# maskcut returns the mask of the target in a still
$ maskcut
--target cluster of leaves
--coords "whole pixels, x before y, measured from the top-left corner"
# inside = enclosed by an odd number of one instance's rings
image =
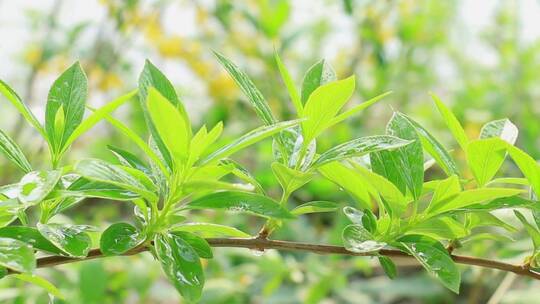
[[[220,209],[247,213],[268,219],[258,237],[265,238],[289,221],[307,213],[337,211],[339,203],[326,201],[310,201],[290,209],[287,202],[292,194],[317,176],[326,178],[351,194],[357,208],[348,205],[343,210],[352,223],[343,229],[343,242],[348,251],[376,255],[389,277],[396,277],[396,267],[390,258],[377,254],[381,248],[395,248],[413,256],[432,274],[451,290],[459,292],[460,273],[445,246],[483,237],[498,237],[493,234],[478,234],[474,229],[484,226],[498,226],[511,231],[516,230],[489,212],[504,208],[535,208],[535,196],[523,197],[528,186],[535,193],[540,190],[540,168],[536,161],[515,146],[518,130],[508,119],[486,123],[478,139],[468,139],[458,121],[445,105],[433,95],[435,103],[448,127],[467,157],[468,168],[460,170],[449,152],[421,125],[403,113],[395,113],[388,124],[386,134],[353,139],[321,152],[317,150],[317,138],[330,128],[382,99],[386,93],[348,109],[343,109],[355,90],[355,77],[338,80],[331,66],[325,61],[318,62],[305,73],[300,92],[277,54],[276,62],[298,117],[290,121],[279,121],[249,77],[227,58],[216,53],[218,60],[243,91],[263,125],[225,144],[219,142],[224,124],[219,123],[209,128],[205,125],[195,132],[180,97],[164,74],[148,61],[140,75],[138,89],[116,99],[98,109],[86,107],[87,79],[79,64],[74,64],[55,81],[48,96],[44,126],[40,123],[12,89],[0,81],[0,91],[44,138],[48,145],[51,160],[49,169],[36,170],[9,136],[0,130],[0,150],[26,174],[18,182],[0,187],[0,269],[3,274],[14,273],[19,278],[42,286],[55,296],[60,294],[49,282],[32,274],[36,266],[36,252],[84,259],[93,245],[88,232],[98,230],[94,227],[55,222],[55,216],[87,198],[99,198],[134,203],[134,223],[115,223],[103,231],[100,238],[100,250],[105,255],[126,255],[144,245],[160,263],[166,275],[185,299],[195,301],[200,298],[205,280],[201,260],[213,258],[212,250],[205,238],[221,236],[246,238],[251,236],[233,227],[188,221],[190,212],[199,209]],[[98,159],[83,159],[73,164],[62,164],[63,156],[76,139],[103,119],[107,121],[140,149],[145,158],[117,147],[107,147],[119,159],[117,164]],[[272,138],[274,161],[270,167],[282,190],[281,200],[270,197],[251,174],[229,156],[265,138]],[[146,140],[111,115],[114,110],[137,95],[149,134]],[[532,267],[538,266],[540,249],[540,231],[516,211],[533,240],[534,250],[527,262]],[[526,178],[494,178],[508,154]],[[448,178],[425,181],[425,170],[437,163]],[[39,210],[39,219],[32,221],[31,210]],[[92,112],[84,119],[85,108]],[[470,170],[474,178],[465,178]],[[534,212],[537,225],[540,217]]]

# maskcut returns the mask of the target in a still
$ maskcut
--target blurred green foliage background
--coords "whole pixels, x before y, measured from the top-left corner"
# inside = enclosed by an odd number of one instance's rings
[[[231,136],[257,126],[259,122],[231,78],[222,70],[212,54],[213,48],[230,57],[249,73],[281,118],[290,118],[292,108],[273,58],[274,50],[278,51],[299,85],[308,67],[323,58],[332,64],[340,79],[355,73],[358,85],[353,104],[390,90],[394,93],[361,115],[338,127],[318,145],[321,149],[365,134],[382,134],[393,109],[407,113],[427,126],[450,147],[454,147],[428,96],[429,91],[435,92],[451,106],[471,136],[476,136],[485,121],[508,117],[521,129],[518,145],[540,159],[540,25],[540,4],[536,1],[342,0],[272,0],[140,1],[136,0],[64,1],[60,0],[20,1],[0,0],[0,78],[13,86],[39,117],[43,117],[47,91],[54,78],[74,61],[80,60],[90,80],[90,103],[98,106],[135,87],[145,58],[149,58],[164,71],[177,87],[195,124],[225,122]],[[216,259],[206,262],[207,283],[202,303],[482,303],[493,297],[498,303],[534,303],[540,296],[539,283],[484,269],[465,268],[462,291],[459,297],[445,290],[412,263],[399,260],[400,274],[393,282],[387,279],[374,261],[366,258],[327,257],[270,251],[259,257],[246,250],[217,249]],[[68,265],[38,271],[58,286],[67,298],[64,303],[176,303],[180,300],[148,253],[128,258],[112,258]],[[280,230],[275,238],[339,244],[343,215],[320,214],[304,218]],[[78,223],[92,223],[103,229],[110,223],[121,220],[130,221],[132,209],[117,202],[90,200],[70,211],[71,220]],[[38,164],[45,145],[4,100],[0,100],[0,126],[14,137]],[[96,156],[113,158],[104,146],[110,143],[129,149],[133,147],[103,122],[74,146],[71,159]],[[531,245],[515,236],[517,241],[510,243],[491,240],[472,242],[462,249],[465,253],[515,261],[522,259],[518,254]],[[236,158],[255,172],[264,187],[277,196],[277,184],[270,172],[271,142],[267,141]],[[46,303],[50,300],[44,291],[7,278],[0,282],[0,303]],[[328,182],[314,180],[292,201],[335,200],[345,205],[354,205],[353,199]],[[205,213],[196,215],[191,221],[203,220],[229,224],[255,234],[262,223],[248,216]],[[146,132],[140,110],[135,102],[116,113],[140,133]],[[0,159],[0,181],[6,183],[20,179],[14,167]],[[504,279],[513,286],[500,295],[495,292]]]

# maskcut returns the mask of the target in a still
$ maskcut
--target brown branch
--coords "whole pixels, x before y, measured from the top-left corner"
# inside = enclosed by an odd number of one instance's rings
[[[390,257],[411,258],[415,258],[399,250],[383,249],[375,253],[356,253],[348,251],[343,246],[315,244],[296,242],[264,239],[260,238],[210,238],[206,240],[213,247],[244,248],[257,250],[274,249],[278,250],[299,251],[309,252],[319,254],[336,254],[352,256],[373,256],[377,254]],[[540,280],[540,273],[533,271],[528,266],[517,265],[486,259],[452,254],[451,256],[456,263],[506,271]],[[50,256],[37,259],[37,267],[41,268],[87,260],[105,257],[99,249],[94,249],[89,252],[87,257],[81,259],[59,256]],[[140,246],[125,253],[124,256],[134,255],[148,250],[148,246]]]

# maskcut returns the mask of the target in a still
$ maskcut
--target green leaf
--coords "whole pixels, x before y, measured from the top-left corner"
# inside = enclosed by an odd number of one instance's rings
[[[339,123],[355,114],[356,114],[362,111],[381,100],[392,93],[392,91],[390,91],[381,94],[357,105],[346,111],[336,116],[328,123],[327,128],[328,128]]]
[[[148,60],[146,60],[143,70],[139,76],[139,94],[141,105],[145,108],[147,97],[149,93],[150,88],[155,88],[162,96],[176,107],[177,107],[182,114],[187,117],[186,112],[178,96],[174,87],[164,74],[154,65]]]
[[[290,194],[304,185],[310,181],[315,177],[315,174],[311,172],[304,172],[292,169],[278,162],[274,162],[271,166],[274,175],[278,181],[282,188],[284,192]]]
[[[249,132],[230,143],[222,147],[211,153],[211,154],[200,160],[200,165],[204,165],[227,157],[259,141],[263,139],[273,135],[283,130],[294,126],[298,124],[300,120],[295,120],[291,121],[286,121],[277,123],[273,125],[265,126],[257,128]]]
[[[402,113],[398,113],[396,114],[408,120],[410,124],[414,127],[422,145],[425,151],[430,154],[437,163],[445,172],[448,176],[455,175],[460,175],[455,162],[443,145],[436,140],[427,130],[418,123],[409,117]]]
[[[496,137],[501,139],[511,145],[514,145],[517,139],[519,132],[518,128],[508,119],[500,119],[502,120],[497,120],[486,123],[482,128],[480,134],[480,139],[483,139]]]
[[[206,240],[192,233],[184,231],[171,231],[170,234],[180,238],[190,245],[196,252],[198,256],[202,258],[209,259],[213,258],[212,250],[210,246]]]
[[[506,184],[519,185],[528,186],[530,185],[528,180],[525,178],[514,178],[510,177],[506,178],[507,177],[502,177],[500,178],[496,178],[490,181],[487,185],[498,184]]]
[[[235,211],[246,212],[269,218],[288,219],[292,219],[296,217],[290,213],[278,203],[270,198],[260,195],[246,192],[230,191],[224,191],[211,194],[197,199],[185,205],[189,209],[225,209],[231,211]]]
[[[426,210],[428,213],[433,209],[437,208],[440,204],[444,204],[447,200],[458,195],[461,191],[461,187],[458,176],[452,175],[446,179],[439,182],[436,187],[434,193],[427,209]]]
[[[462,238],[470,234],[469,230],[465,228],[463,224],[450,217],[440,217],[438,218],[432,218],[415,225],[406,233],[411,234],[417,234],[424,235],[438,239],[455,239]]]
[[[140,197],[138,194],[108,183],[93,181],[83,178],[79,178],[74,182],[65,190],[54,190],[50,195],[54,197],[58,196],[59,197],[89,197],[125,201],[129,201]],[[59,212],[70,206],[66,205],[58,208]],[[60,205],[64,205],[62,202]]]
[[[397,275],[397,268],[396,266],[390,258],[385,256],[379,256],[378,258],[379,262],[385,273],[390,279],[394,279]]]
[[[376,241],[373,235],[366,229],[362,226],[357,224],[353,224],[345,227],[342,233],[342,237],[345,248],[349,251],[357,253],[364,253],[375,252],[383,248],[387,244],[383,242]]]
[[[309,202],[299,205],[290,212],[294,215],[300,215],[310,213],[332,212],[338,209],[338,204],[334,202],[326,201],[311,201],[313,202]]]
[[[157,201],[157,195],[152,191],[155,191],[155,187],[150,179],[144,175],[144,173],[132,168],[115,165],[96,159],[86,159],[78,162],[74,168],[75,172],[88,179],[94,181],[111,184],[123,188],[140,195],[151,201]]]
[[[45,199],[46,197],[53,189],[58,182],[61,176],[61,172],[57,170],[51,171],[34,171],[27,174],[22,178],[18,185],[19,189],[18,200],[19,198],[20,202],[27,206],[31,206],[39,203]]]
[[[85,226],[66,224],[44,224],[38,223],[37,227],[40,233],[53,244],[58,248],[62,250],[64,254],[68,255],[68,256],[81,258],[86,257],[91,248],[92,243],[89,235],[85,232],[87,227]]]
[[[62,254],[62,251],[60,250],[52,243],[47,239],[43,237],[37,229],[32,227],[18,226],[9,226],[0,228],[0,238],[10,238],[18,240],[26,243],[30,245],[35,249],[45,251],[54,254]]]
[[[137,89],[130,92],[108,103],[95,111],[79,124],[67,139],[64,144],[64,149],[63,147],[62,153],[80,136],[88,131],[94,126],[117,108],[131,99],[137,94]]]
[[[377,193],[376,189],[361,175],[354,171],[354,169],[349,168],[338,162],[332,162],[318,167],[317,169],[322,176],[334,183],[342,189],[346,191],[361,204],[362,207],[368,209],[372,208],[371,196]]]
[[[234,170],[234,166],[230,165],[222,164],[224,163],[220,162],[216,164],[206,165],[202,166],[193,168],[193,173],[190,180],[194,181],[195,180],[218,180],[229,174]]]
[[[466,214],[466,225],[468,229],[473,229],[478,227],[482,227],[491,226],[500,227],[510,232],[516,232],[517,229],[510,225],[506,223],[494,215],[486,211],[480,211],[478,212],[472,212]]]
[[[6,200],[0,201],[0,227],[3,227],[8,225],[14,221],[17,217],[19,213],[20,212],[25,209],[25,205],[24,207],[17,199],[8,199]]]
[[[8,275],[8,269],[4,267],[0,267],[0,279],[1,279]]]
[[[110,226],[105,230],[101,236],[100,241],[100,248],[101,252],[105,255],[120,255],[134,248],[143,242],[145,238],[135,227],[130,224],[126,223],[115,223]]]
[[[149,176],[150,170],[145,162],[135,155],[128,151],[109,145],[108,144],[108,149],[113,153],[122,164],[122,165],[130,167],[137,169],[142,172],[148,173]]]
[[[28,244],[18,240],[10,238],[0,238],[0,266],[2,266],[18,272],[26,272],[31,273],[36,267],[36,261],[32,247]]]
[[[146,60],[144,68],[139,77],[139,99],[148,129],[160,152],[169,168],[172,168],[172,160],[167,148],[158,133],[152,121],[147,105],[147,101],[149,92],[152,87],[156,90],[169,102],[175,107],[182,117],[182,121],[186,125],[181,129],[191,131],[189,118],[183,104],[177,95],[175,90],[171,83],[161,71],[148,60]]]
[[[284,164],[291,168],[296,168],[302,171],[306,171],[316,155],[316,140],[312,140],[310,143],[304,142],[304,139],[301,133],[301,129],[298,125],[294,127],[284,130],[280,132],[279,137],[274,138],[272,146],[274,160]]]
[[[0,91],[16,108],[20,112],[27,122],[28,122],[44,137],[42,138],[47,138],[46,132],[42,126],[34,115],[13,89],[12,89],[4,82],[0,79]]]
[[[470,141],[466,149],[467,159],[468,164],[477,182],[479,187],[485,186],[495,175],[503,163],[506,157],[506,148],[507,144],[499,138],[485,138],[487,139],[482,139]]]
[[[54,138],[57,142],[56,147],[53,149],[58,149],[59,151],[62,147],[63,135],[66,125],[65,124],[65,118],[64,105],[60,105],[60,106],[56,112],[54,119],[54,136],[49,136],[50,138]]]
[[[506,235],[500,234],[494,234],[491,232],[487,232],[489,233],[476,233],[472,235],[467,238],[460,240],[460,243],[464,245],[465,244],[469,244],[469,243],[473,244],[478,243],[485,240],[490,240],[498,242],[510,243],[515,241],[514,239]]]
[[[63,294],[51,283],[44,278],[33,274],[28,274],[23,273],[19,274],[15,274],[12,276],[22,281],[27,282],[40,287],[44,289],[51,295],[60,299],[64,299],[65,298]]]
[[[451,197],[445,201],[430,209],[429,214],[432,215],[438,214],[449,211],[462,208],[478,203],[489,200],[493,200],[499,198],[506,197],[510,197],[524,192],[520,189],[498,188],[482,188],[480,189],[475,189],[464,191],[455,196]]]
[[[187,161],[189,150],[189,146],[191,139],[191,128],[188,121],[185,121],[184,116],[179,112],[175,106],[164,97],[154,88],[148,88],[147,107],[154,126],[156,127],[157,133],[172,156],[177,166],[181,165]]]
[[[27,173],[33,170],[30,164],[22,151],[18,145],[6,134],[0,129],[0,150],[6,157],[20,168],[23,172]]]
[[[522,223],[523,224],[532,240],[534,247],[535,252],[539,250],[540,250],[540,231],[526,220],[526,218],[519,211],[515,210],[514,211],[514,212],[516,216]]]
[[[250,185],[235,183],[223,182],[221,181],[203,180],[186,181],[182,187],[182,191],[179,195],[184,195],[181,193],[188,193],[193,195],[219,191],[223,190],[242,191],[251,191],[255,189]]]
[[[279,54],[275,51],[274,57],[280,73],[283,81],[288,91],[291,100],[298,114],[302,113],[303,105],[302,101],[290,74],[286,67],[281,60]]]
[[[523,208],[536,209],[539,203],[539,202],[523,198],[519,196],[511,196],[509,197],[505,197],[496,199],[484,204],[474,204],[460,209],[460,211],[490,211],[500,209]]]
[[[226,226],[217,224],[207,223],[187,223],[175,227],[174,230],[179,231],[184,231],[198,234],[204,237],[233,237],[246,238],[250,237],[250,235],[233,227]]]
[[[404,213],[409,202],[410,202],[403,194],[393,183],[381,176],[377,174],[372,172],[365,168],[359,165],[353,163],[356,170],[359,173],[370,183],[373,188],[375,188],[383,200],[385,210],[394,218],[397,218]]]
[[[203,286],[205,281],[204,274],[201,263],[196,251],[183,239],[172,234],[156,234],[154,244],[157,257],[161,264],[163,270],[168,278],[182,296],[188,301],[197,301],[201,296]]]
[[[231,166],[232,169],[231,174],[232,174],[237,177],[241,180],[255,187],[256,191],[260,194],[265,194],[265,192],[263,188],[253,175],[245,168],[239,163],[231,159],[225,159],[221,161],[221,164],[227,166]]]
[[[326,151],[317,158],[315,162],[314,161],[311,167],[316,168],[320,166],[331,162],[359,156],[379,151],[395,149],[409,145],[411,141],[401,139],[393,136],[383,135],[376,136],[371,136],[355,139],[336,146]]]
[[[156,164],[164,175],[168,176],[169,173],[162,160],[152,149],[147,143],[143,140],[133,131],[123,123],[108,115],[106,115],[106,120],[110,123],[125,136],[135,143],[145,154],[147,156]]]
[[[303,80],[301,92],[301,103],[306,104],[311,94],[319,87],[327,83],[337,80],[335,72],[331,66],[323,59],[315,64],[309,68],[304,77]]]
[[[411,244],[402,242],[401,244],[406,248],[409,253],[415,257],[430,274],[436,278],[446,287],[456,293],[459,293],[461,279],[461,275],[457,266],[447,252],[436,247],[431,246],[430,244],[422,243]]]
[[[409,121],[398,113],[394,113],[387,126],[387,134],[398,137],[405,140],[412,140],[409,144],[392,151],[382,151],[370,154],[370,158],[373,171],[385,177],[396,185],[401,192],[406,194],[407,188],[416,200],[421,195],[424,178],[423,149],[415,128]]]
[[[310,142],[314,139],[327,128],[328,128],[332,120],[338,113],[345,104],[353,95],[355,87],[355,79],[353,75],[351,77],[341,80],[328,83],[315,89],[308,99],[304,107],[301,117],[307,119],[301,123],[305,142]]]
[[[52,147],[52,151],[56,153],[62,151],[68,139],[77,127],[81,124],[84,114],[88,88],[87,78],[79,63],[77,62],[61,74],[59,78],[55,80],[49,92],[46,108],[45,117],[45,129],[47,133],[47,137]],[[60,120],[63,123],[59,124]]]
[[[538,195],[540,192],[540,167],[534,159],[530,156],[521,150],[513,146],[508,146],[507,150],[510,155],[525,177],[530,183],[532,190]]]
[[[204,124],[191,140],[188,165],[191,165],[197,161],[202,155],[206,153],[207,149],[221,136],[223,129],[223,123],[220,121],[209,131],[206,130],[206,126]]]
[[[263,121],[265,125],[272,125],[276,123],[276,121],[267,102],[264,98],[262,94],[257,88],[250,78],[233,63],[221,54],[214,51],[214,53],[220,63],[234,80],[248,98],[249,102],[251,103],[260,119]]]
[[[462,149],[465,150],[468,144],[469,140],[463,128],[455,116],[451,111],[435,94],[430,94],[435,103],[441,115],[447,126]]]

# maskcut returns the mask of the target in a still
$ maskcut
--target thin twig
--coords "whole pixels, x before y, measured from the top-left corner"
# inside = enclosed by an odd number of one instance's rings
[[[411,258],[415,258],[399,250],[387,249],[383,249],[374,253],[356,253],[349,251],[341,246],[305,243],[288,241],[261,239],[263,238],[210,238],[206,241],[213,247],[236,248],[244,248],[258,250],[273,249],[291,251],[301,251],[319,254],[336,254],[352,256],[369,256],[382,255],[390,257]],[[534,271],[529,268],[522,265],[517,265],[486,259],[474,257],[457,255],[452,254],[451,257],[456,263],[506,271],[540,280],[540,273]],[[76,262],[105,257],[99,249],[92,249],[86,258],[73,258],[61,256],[50,256],[37,259],[37,267],[41,268]],[[122,254],[126,256],[133,255],[149,250],[148,246],[140,246]]]

